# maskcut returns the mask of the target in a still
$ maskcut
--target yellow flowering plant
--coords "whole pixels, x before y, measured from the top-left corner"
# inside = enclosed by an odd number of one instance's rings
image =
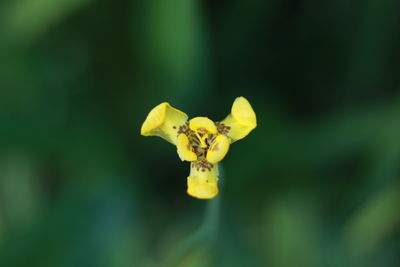
[[[243,138],[249,134],[257,125],[256,116],[254,111],[247,99],[243,97],[237,97],[234,102],[231,109],[231,113],[221,122],[214,122],[206,117],[196,117],[189,120],[187,115],[183,112],[173,107],[167,102],[162,103],[151,110],[141,128],[141,134],[145,136],[158,136],[177,146],[177,152],[181,160],[191,162],[190,176],[187,179],[187,193],[191,196],[202,199],[210,199],[215,197],[218,193],[218,163],[224,158],[228,151],[230,144]]]

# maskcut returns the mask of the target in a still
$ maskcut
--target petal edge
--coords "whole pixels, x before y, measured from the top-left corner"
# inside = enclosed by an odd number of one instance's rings
[[[230,138],[232,143],[241,139],[245,137],[257,126],[257,122],[256,115],[252,107],[246,98],[242,97],[237,97],[234,102],[231,109],[231,113],[222,121],[220,123],[224,125],[229,129],[225,134]]]
[[[163,102],[152,109],[147,116],[141,128],[141,135],[148,136],[158,136],[164,139],[173,144],[175,144],[178,133],[179,127],[185,124],[189,117],[183,112],[173,107],[167,102]]]

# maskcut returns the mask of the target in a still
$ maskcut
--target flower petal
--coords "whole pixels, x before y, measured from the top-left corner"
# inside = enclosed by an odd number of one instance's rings
[[[235,99],[235,100],[232,106],[231,112],[224,120],[220,122],[219,127],[220,132],[224,133],[231,138],[232,143],[243,138],[249,134],[257,125],[256,116],[254,111],[247,99],[243,97],[239,97]]]
[[[192,119],[191,119],[189,123],[189,128],[194,131],[196,132],[205,133],[209,133],[213,134],[217,133],[217,128],[212,120],[211,120],[206,117],[196,117]]]
[[[192,162],[191,167],[190,175],[187,179],[187,187],[188,185],[187,193],[192,196],[201,199],[210,199],[215,197],[218,193],[218,169],[217,165],[210,165],[213,167],[204,167],[206,168],[199,167],[200,161],[195,161],[197,162]]]
[[[230,142],[229,138],[224,135],[220,134],[215,138],[215,139],[208,150],[207,153],[206,159],[211,163],[216,163],[220,161],[224,158],[228,151],[229,150]]]
[[[179,134],[176,141],[177,150],[178,154],[182,161],[186,160],[187,161],[195,161],[197,158],[196,154],[191,150],[190,144],[187,135],[182,133],[183,134]]]
[[[160,104],[151,110],[148,115],[141,128],[141,134],[145,136],[158,136],[164,139],[175,145],[178,133],[180,127],[186,127],[186,121],[188,120],[188,116],[180,110],[173,108],[169,103],[165,102]]]

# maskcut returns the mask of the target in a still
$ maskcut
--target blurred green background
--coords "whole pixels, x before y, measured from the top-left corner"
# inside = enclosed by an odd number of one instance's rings
[[[145,267],[164,266],[251,266],[339,266],[400,266],[400,0],[331,1],[303,0],[234,0],[230,1],[162,0],[143,1],[69,0],[2,0],[0,8],[0,266],[60,267],[79,266]],[[160,138],[139,136],[140,128],[148,112],[157,104],[167,101],[190,116],[205,116],[221,121],[228,113],[236,96],[246,96],[257,113],[258,126],[248,137],[234,144],[224,161],[220,196],[212,201],[196,200],[185,193],[189,164],[180,162],[174,147]]]

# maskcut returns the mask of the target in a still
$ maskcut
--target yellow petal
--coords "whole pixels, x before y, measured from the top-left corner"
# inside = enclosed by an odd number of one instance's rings
[[[160,104],[151,110],[143,124],[141,128],[141,134],[145,136],[157,136],[161,137],[171,143],[175,144],[178,134],[179,127],[186,127],[186,121],[188,120],[188,116],[180,110],[173,108],[169,103],[165,102]]]
[[[187,187],[188,185],[187,193],[192,196],[201,199],[210,199],[215,197],[218,193],[218,169],[217,165],[213,165],[204,161],[202,162],[196,161],[191,163],[191,170],[190,175],[187,179]],[[198,166],[204,166],[201,164],[209,164],[208,166],[203,168]],[[212,167],[208,167],[211,165]]]
[[[196,132],[205,133],[209,133],[213,134],[217,133],[217,129],[213,121],[209,119],[206,117],[196,117],[192,119],[191,119],[189,123],[189,128],[194,131]]]
[[[176,141],[177,150],[178,154],[182,161],[186,160],[187,161],[195,161],[197,158],[196,154],[192,151],[190,145],[188,137],[184,134],[182,133],[181,135],[180,133]]]
[[[230,142],[229,138],[224,135],[220,134],[215,138],[215,139],[208,150],[206,158],[210,163],[216,163],[220,161],[224,158],[227,153],[229,149]]]
[[[221,123],[219,127],[220,131],[225,134],[231,138],[232,143],[243,138],[249,134],[257,125],[256,116],[254,111],[247,99],[243,97],[239,97],[235,99],[235,100],[232,106],[231,112]]]

